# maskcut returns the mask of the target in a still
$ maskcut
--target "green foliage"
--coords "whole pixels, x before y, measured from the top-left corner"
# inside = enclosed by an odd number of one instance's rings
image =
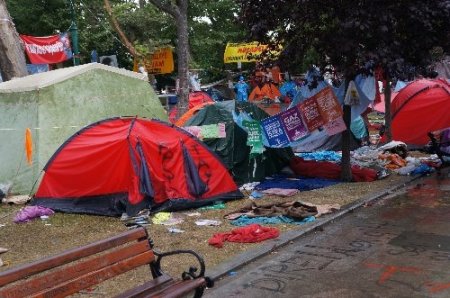
[[[71,24],[71,13],[69,1],[73,1],[79,37],[79,45],[82,63],[90,62],[90,54],[93,49],[97,50],[99,56],[116,54],[121,67],[132,68],[132,57],[119,39],[111,24],[109,17],[104,7],[103,0],[7,0],[8,8],[13,18],[19,33],[37,36],[44,36],[67,31]],[[223,77],[225,66],[223,62],[223,54],[227,42],[239,42],[245,39],[246,32],[239,21],[240,11],[239,7],[234,0],[191,0],[188,13],[189,21],[189,35],[191,59],[191,68],[203,69],[202,76],[203,82],[216,80]],[[176,48],[177,36],[175,22],[171,16],[159,10],[147,1],[140,7],[138,1],[116,0],[110,0],[114,15],[125,34],[139,52],[144,54],[151,52],[156,48],[168,45]]]
[[[430,62],[429,51],[434,47],[439,46],[443,48],[445,52],[449,52],[450,0],[433,1],[409,0],[386,1],[382,0],[360,0],[356,1],[348,0],[298,0],[295,4],[285,0],[266,0],[262,6],[260,0],[238,0],[241,6],[243,14],[243,20],[253,37],[261,41],[274,42],[267,33],[275,31],[276,42],[281,42],[285,45],[282,60],[287,68],[297,68],[312,47],[320,54],[317,63],[322,66],[327,64],[325,54],[330,58],[331,63],[342,69],[348,70],[368,60],[372,60],[380,64],[393,73],[406,65],[425,66]]]

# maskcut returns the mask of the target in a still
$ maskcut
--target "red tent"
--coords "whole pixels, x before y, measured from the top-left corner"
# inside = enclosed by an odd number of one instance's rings
[[[113,118],[100,121],[84,128],[68,139],[55,153],[44,168],[45,173],[31,204],[51,208],[57,211],[115,216],[125,212],[132,216],[146,207],[152,210],[181,209],[205,205],[219,199],[224,201],[243,197],[226,168],[215,154],[196,138],[179,128],[174,127],[159,121],[135,118]]]
[[[429,140],[427,134],[429,132],[445,128],[450,126],[450,84],[444,80],[429,80],[421,79],[413,82],[406,86],[397,94],[391,104],[392,122],[392,134],[394,140],[402,141],[408,144],[421,145],[425,145]]]
[[[194,91],[196,92],[191,92],[189,95],[189,109],[191,109],[194,107],[203,103],[209,103],[207,102],[214,103],[214,101],[206,92],[200,91]]]

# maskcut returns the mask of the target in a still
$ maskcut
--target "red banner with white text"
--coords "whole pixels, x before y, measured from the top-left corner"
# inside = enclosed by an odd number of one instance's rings
[[[62,62],[72,58],[72,51],[70,45],[70,41],[67,33],[63,33],[44,37],[38,37],[23,35],[19,35],[24,43],[24,47],[29,59],[32,64],[50,64]]]

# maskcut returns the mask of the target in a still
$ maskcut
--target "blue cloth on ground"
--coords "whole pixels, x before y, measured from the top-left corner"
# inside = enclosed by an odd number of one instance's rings
[[[336,162],[341,160],[342,155],[334,151],[316,151],[318,152],[302,153],[296,153],[295,155],[300,157],[306,160],[327,161],[329,161]]]
[[[245,215],[244,215],[234,220],[230,221],[231,224],[237,226],[244,226],[252,224],[258,224],[262,225],[271,224],[285,224],[283,223],[295,224],[299,225],[302,224],[315,221],[315,217],[313,216],[307,217],[301,220],[294,220],[293,218],[285,216],[265,217],[249,217]]]
[[[295,179],[283,177],[276,177],[272,178],[267,178],[254,188],[261,191],[272,188],[297,189],[301,191],[305,191],[322,188],[330,186],[340,183],[342,181],[328,179],[318,178],[295,178]]]
[[[411,175],[415,175],[428,174],[433,172],[434,170],[433,168],[425,164],[421,164],[421,165],[414,169],[410,174]]]

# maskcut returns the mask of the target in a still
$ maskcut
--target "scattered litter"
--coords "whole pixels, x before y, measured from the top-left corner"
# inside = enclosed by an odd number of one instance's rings
[[[194,212],[188,212],[182,213],[189,217],[194,217],[201,216],[201,213],[196,211]]]
[[[25,204],[31,200],[31,198],[27,195],[16,195],[14,196],[10,196],[3,199],[2,202],[6,204],[10,204],[21,205]]]
[[[230,276],[235,276],[237,273],[238,272],[232,271],[227,274]]]
[[[251,191],[260,183],[258,182],[250,182],[252,183],[247,183],[243,185],[239,188],[239,190],[244,191]]]
[[[168,228],[168,231],[171,233],[183,233],[186,231],[176,228]]]
[[[45,215],[44,215],[40,216],[41,221],[42,220],[46,220],[49,219],[49,216]]]
[[[4,263],[0,257],[0,266],[1,268],[4,264]]]
[[[221,223],[221,221],[217,220],[204,219],[200,219],[200,220],[195,221],[196,225],[201,226],[219,226]]]
[[[207,206],[199,208],[199,210],[217,210],[224,209],[226,208],[225,204],[221,201],[217,201],[214,205]]]
[[[7,252],[9,250],[6,248],[0,247],[0,254]]]
[[[174,213],[166,212],[158,212],[160,213],[156,213],[154,217],[152,219],[153,224],[168,225],[175,225],[184,222],[184,220],[181,216],[177,215],[172,214]]]
[[[164,225],[175,225],[180,224],[184,222],[184,219],[180,217],[176,217],[172,216],[172,217],[165,221],[163,221],[159,224]]]
[[[251,195],[250,193],[249,199],[259,199],[263,197],[263,194],[260,192],[256,191],[252,191]]]
[[[165,221],[166,221],[171,218],[171,213],[167,212],[159,212],[155,214],[152,219],[153,224],[160,224]]]
[[[14,219],[15,224],[16,223],[24,223],[41,216],[46,215],[53,215],[54,211],[48,208],[40,206],[29,206],[22,208],[16,215]]]
[[[47,226],[51,226],[51,224],[50,223],[46,223],[43,225]]]
[[[7,225],[5,224],[0,224],[0,227],[5,227]]]

